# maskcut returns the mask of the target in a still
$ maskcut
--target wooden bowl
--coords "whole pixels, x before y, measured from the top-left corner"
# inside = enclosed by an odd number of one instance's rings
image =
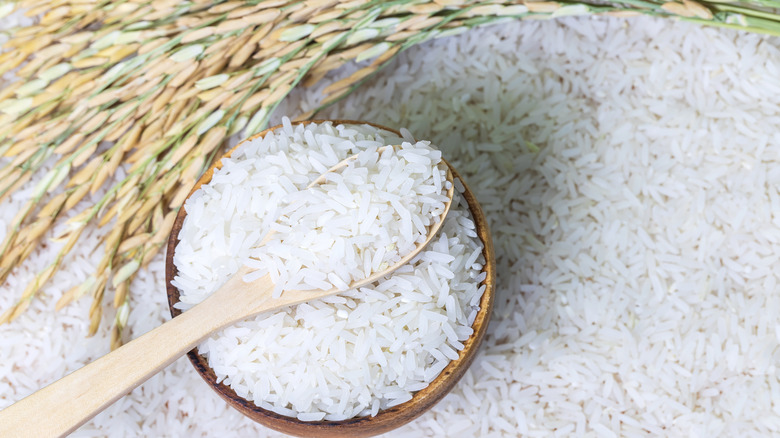
[[[483,271],[488,273],[483,283],[486,287],[480,302],[480,309],[473,325],[474,333],[466,340],[457,360],[451,361],[429,386],[415,393],[411,400],[388,409],[382,410],[375,416],[358,417],[342,421],[303,421],[258,407],[254,403],[239,396],[228,386],[218,382],[215,373],[209,366],[206,358],[200,355],[196,347],[187,354],[194,367],[204,380],[230,405],[252,419],[270,428],[286,434],[309,437],[367,437],[387,432],[415,419],[443,398],[455,385],[473,361],[486,331],[493,307],[495,278],[495,261],[493,245],[485,217],[474,195],[464,182],[465,191],[462,195],[467,202],[474,220],[477,234],[484,244],[483,254],[486,261]],[[170,283],[179,272],[173,262],[173,256],[186,212],[182,207],[178,213],[168,242],[166,258],[166,286],[169,306],[172,317],[179,315],[182,311],[173,307],[179,300],[179,290]],[[214,170],[222,167],[221,160],[201,176],[188,196],[212,178]],[[333,124],[367,124],[400,135],[396,130],[370,123],[346,120],[333,120]],[[252,140],[280,127],[275,126],[244,140],[221,158],[230,157],[237,147],[244,142]],[[297,123],[322,123],[324,119]],[[458,173],[453,170],[455,178],[463,180]]]

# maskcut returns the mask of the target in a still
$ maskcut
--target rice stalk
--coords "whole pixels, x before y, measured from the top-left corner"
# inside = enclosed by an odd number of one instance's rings
[[[130,307],[132,277],[162,248],[175,216],[196,177],[218,154],[226,136],[242,131],[247,136],[264,128],[273,110],[299,82],[310,87],[347,62],[368,62],[355,73],[324,88],[323,107],[341,99],[390,62],[396,55],[415,44],[510,19],[544,19],[583,14],[625,16],[644,14],[780,36],[779,0],[754,0],[749,2],[624,0],[614,3],[579,1],[497,1],[433,0],[357,1],[309,0],[303,2],[279,0],[256,1],[132,0],[105,2],[18,0],[14,6],[39,19],[34,25],[12,30],[0,56],[0,74],[13,72],[19,79],[0,89],[0,185],[0,201],[20,191],[36,174],[36,188],[10,225],[0,246],[0,283],[40,245],[48,231],[62,222],[64,214],[83,204],[89,195],[104,194],[73,216],[59,239],[66,243],[53,262],[26,287],[17,303],[0,318],[1,323],[18,316],[59,268],[62,260],[87,226],[113,227],[104,240],[104,256],[92,277],[63,295],[58,308],[85,295],[93,296],[90,333],[100,325],[104,289],[111,288],[118,311],[112,327],[112,347],[119,346]],[[135,271],[128,275],[132,263],[139,264]],[[296,117],[312,117],[316,111]]]

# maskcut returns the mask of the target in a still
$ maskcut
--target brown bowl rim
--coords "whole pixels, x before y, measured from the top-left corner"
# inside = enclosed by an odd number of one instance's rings
[[[459,353],[459,358],[450,362],[436,378],[425,388],[415,393],[412,399],[404,403],[381,411],[375,417],[365,416],[339,421],[303,421],[267,410],[240,396],[230,387],[217,381],[215,373],[208,365],[207,359],[199,354],[197,347],[186,354],[198,373],[228,404],[256,422],[277,431],[292,435],[330,437],[351,436],[371,436],[387,432],[410,422],[435,405],[454,387],[474,360],[486,332],[493,308],[495,283],[495,254],[487,221],[479,204],[461,176],[453,169],[454,177],[461,180],[466,189],[463,195],[472,214],[478,236],[484,244],[483,255],[486,261],[482,271],[488,273],[481,284],[486,287],[480,302],[480,308],[472,325],[475,331],[464,343],[464,347]],[[173,261],[173,256],[186,212],[182,206],[178,212],[167,243],[165,277],[169,309],[172,317],[179,315],[182,311],[173,307],[179,300],[179,290],[170,283],[178,273]],[[244,143],[255,139],[284,125],[276,125],[243,140],[226,153],[199,178],[187,197],[212,178],[214,170],[222,167],[222,159],[229,158],[236,149]],[[337,119],[333,120],[309,120],[292,122],[292,124],[302,124],[331,122],[335,124],[368,125],[402,136],[399,131],[380,125],[362,121]]]

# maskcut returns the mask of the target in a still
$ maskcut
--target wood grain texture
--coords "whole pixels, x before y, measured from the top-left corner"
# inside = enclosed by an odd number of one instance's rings
[[[186,354],[200,376],[230,405],[258,423],[275,430],[291,435],[306,437],[366,437],[388,432],[413,420],[435,405],[454,387],[473,361],[486,332],[493,308],[495,285],[495,253],[486,218],[475,196],[456,170],[452,169],[455,179],[460,179],[466,189],[463,195],[473,216],[477,234],[484,244],[483,255],[486,261],[483,271],[487,274],[482,284],[486,286],[480,304],[480,309],[473,325],[474,333],[465,341],[463,350],[459,352],[459,358],[449,363],[437,378],[424,389],[417,392],[410,401],[381,411],[375,416],[358,417],[342,421],[322,421],[306,422],[261,408],[239,396],[228,386],[217,382],[216,376],[205,358],[199,354],[196,348]],[[173,305],[179,301],[179,290],[170,283],[178,272],[172,260],[178,238],[186,213],[183,207],[177,215],[167,246],[166,261],[166,285],[169,307],[173,318],[182,312]],[[211,181],[214,170],[222,167],[221,160],[203,174],[191,191],[190,195],[202,185]],[[377,124],[348,120],[331,120],[335,124],[367,124],[400,136],[398,131]],[[229,158],[240,145],[281,127],[280,125],[265,130],[241,142],[225,154],[222,158]],[[326,120],[313,120],[293,123],[322,123]]]

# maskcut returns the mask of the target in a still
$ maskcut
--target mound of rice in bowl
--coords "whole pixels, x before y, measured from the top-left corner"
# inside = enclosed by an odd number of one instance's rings
[[[470,335],[484,289],[483,246],[476,233],[473,220],[457,186],[452,207],[439,234],[423,252],[393,274],[365,287],[258,316],[220,331],[198,346],[220,381],[257,406],[304,421],[341,420],[364,415],[376,415],[378,411],[411,400],[413,393],[426,387],[454,359]],[[202,301],[249,261],[258,244],[277,221],[280,206],[290,194],[302,191],[318,176],[345,158],[368,149],[418,142],[369,125],[333,124],[329,122],[292,125],[286,118],[282,127],[239,146],[212,178],[190,197],[185,205],[187,213],[173,260],[180,274],[171,283],[181,291],[177,307],[185,310]],[[395,178],[395,172],[385,178]]]

